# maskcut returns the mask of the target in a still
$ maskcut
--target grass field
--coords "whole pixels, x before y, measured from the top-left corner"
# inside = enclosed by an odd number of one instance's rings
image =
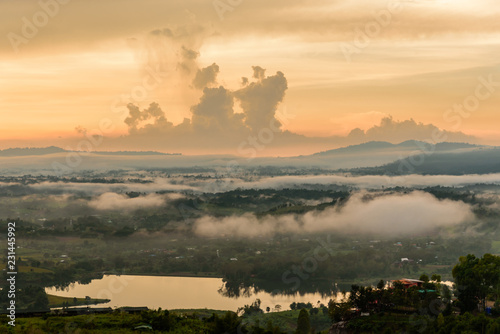
[[[52,273],[52,271],[47,269],[35,267],[29,266],[18,266],[18,267],[17,271],[20,273],[32,272],[37,273]]]
[[[3,323],[0,324],[0,333],[86,333],[90,334],[97,333],[137,333],[138,331],[133,329],[138,325],[146,323],[139,314],[128,314],[116,311],[108,314],[94,314],[71,316],[59,316],[53,315],[46,317],[20,318],[16,318],[16,327],[10,327]],[[288,333],[294,333],[296,328],[299,311],[295,310],[293,311],[273,312],[267,313],[255,314],[249,317],[243,317],[243,323],[248,324],[252,324],[259,323],[260,327],[266,327],[268,321],[270,320]],[[187,315],[195,314],[197,319],[206,318],[210,318],[213,313],[223,317],[226,311],[206,309],[179,309],[177,310],[169,310],[170,313],[176,314],[182,318]],[[327,315],[320,313],[310,316],[311,323],[311,327],[315,329],[315,333],[328,333],[331,322]],[[201,333],[205,332],[201,328],[197,328],[195,322],[186,319],[180,321],[185,323],[185,327],[180,328],[170,333]],[[166,331],[154,331],[157,333],[163,333]]]
[[[16,318],[16,327],[8,326],[3,323],[0,326],[0,333],[90,333],[138,333],[133,328],[139,324],[141,320],[139,316],[128,315],[100,314],[82,315],[68,317],[52,316],[46,319],[41,317],[27,318]]]
[[[243,323],[250,324],[254,324],[258,322],[261,326],[265,326],[269,320],[275,325],[278,325],[282,329],[289,333],[295,332],[297,325],[297,321],[300,311],[301,310],[289,310],[287,311],[277,312],[273,312],[258,314],[254,314],[248,317],[244,317]],[[319,311],[319,313],[314,315],[310,315],[310,319],[311,327],[315,329],[316,333],[328,330],[331,326],[331,322],[330,318],[326,315]]]

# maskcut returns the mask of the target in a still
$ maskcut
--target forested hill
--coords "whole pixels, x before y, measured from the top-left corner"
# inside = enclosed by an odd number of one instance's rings
[[[43,155],[63,153],[67,151],[63,149],[55,146],[49,146],[51,147],[39,148],[11,148],[3,150],[0,150],[0,156],[9,157],[22,156]]]
[[[425,142],[414,140],[408,140],[398,144],[394,144],[383,141],[372,141],[357,145],[353,145],[336,149],[316,153],[311,156],[317,157],[322,156],[322,157],[334,155],[354,154],[365,153],[372,153],[379,152],[377,153],[396,151],[406,151],[410,152],[413,151],[432,150],[435,152],[454,151],[456,150],[473,149],[484,147],[482,146],[466,143],[446,142],[438,143],[431,146],[431,144]]]
[[[8,157],[31,156],[35,156],[55,154],[61,153],[74,152],[72,151],[53,146],[49,147],[41,148],[11,148],[3,150],[0,150],[0,157]],[[136,155],[138,156],[151,155],[172,155],[172,154],[153,151],[93,151],[92,154],[103,155],[111,155],[109,156],[122,155],[132,156]]]
[[[403,175],[410,174],[449,175],[482,174],[500,173],[500,148],[480,148],[472,151],[468,151],[451,153],[441,153],[423,152],[379,167],[359,168],[350,170],[353,174],[370,175]]]

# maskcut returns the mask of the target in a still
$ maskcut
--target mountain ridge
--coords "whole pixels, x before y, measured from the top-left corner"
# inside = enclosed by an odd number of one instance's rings
[[[487,146],[467,143],[455,142],[442,142],[435,144],[431,144],[426,142],[415,140],[409,140],[396,144],[384,141],[371,141],[355,145],[351,145],[344,147],[315,153],[308,156],[324,156],[337,154],[354,153],[360,153],[372,150],[379,150],[404,149],[413,148],[420,151],[426,149],[436,151],[464,149],[485,147]],[[435,149],[431,149],[433,145]]]
[[[49,146],[47,147],[37,147],[15,148],[11,148],[0,150],[0,157],[10,157],[33,156],[48,155],[53,154],[64,153],[79,152],[81,151],[66,150],[56,146]],[[179,153],[165,153],[154,151],[92,151],[91,154],[102,155],[129,155],[127,156],[135,155],[139,156],[150,155],[182,155]]]
[[[314,153],[309,155],[305,155],[295,156],[295,158],[315,157],[313,158],[333,156],[339,154],[359,154],[365,152],[382,151],[386,152],[395,151],[401,149],[405,150],[412,149],[416,151],[430,150],[433,151],[444,151],[488,147],[490,146],[479,145],[467,143],[453,142],[443,142],[433,145],[426,142],[415,140],[409,140],[396,144],[384,141],[369,141],[364,143],[342,147]],[[10,157],[33,156],[45,155],[63,153],[78,152],[80,151],[66,150],[56,146],[49,146],[47,147],[37,147],[11,148],[0,150],[0,157]],[[116,156],[116,155],[139,156],[151,155],[162,156],[183,155],[180,153],[166,153],[155,151],[92,151],[91,154]]]

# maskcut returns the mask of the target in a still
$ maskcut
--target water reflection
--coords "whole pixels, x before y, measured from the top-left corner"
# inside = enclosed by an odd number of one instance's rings
[[[238,298],[243,297],[248,298],[257,293],[258,293],[258,288],[253,285],[248,285],[244,283],[239,283],[232,281],[225,281],[221,286],[218,291],[218,293],[225,297],[230,298]]]
[[[311,303],[315,305],[319,302],[327,305],[329,300],[336,297],[336,293],[332,291],[332,287],[319,293],[319,286],[309,287],[305,286],[297,291],[291,291],[283,288],[283,284],[278,282],[265,284],[244,282],[224,281],[219,278],[179,277],[115,275],[106,275],[101,279],[94,279],[88,284],[82,284],[83,281],[68,285],[62,290],[55,287],[45,289],[47,293],[60,296],[84,298],[88,296],[95,298],[102,298],[111,299],[109,303],[99,305],[99,307],[146,306],[152,309],[156,309],[160,307],[164,309],[181,309],[202,308],[237,311],[241,307],[252,303],[257,299],[261,300],[263,309],[269,308],[274,309],[276,305],[280,305],[282,310],[288,309],[291,303]]]
[[[323,298],[331,297],[343,291],[349,291],[351,286],[347,284],[341,285],[325,281],[313,282],[308,285],[304,284],[296,290],[286,286],[281,282],[240,282],[229,280],[223,280],[223,283],[218,291],[222,296],[230,298],[250,297],[260,293],[265,293],[274,296],[278,295],[285,296],[304,296],[308,294],[320,295]]]

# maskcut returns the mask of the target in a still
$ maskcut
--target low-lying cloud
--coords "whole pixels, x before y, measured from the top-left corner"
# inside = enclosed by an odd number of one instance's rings
[[[314,185],[326,186],[343,185],[361,189],[378,189],[394,187],[427,187],[438,186],[453,187],[477,184],[500,184],[500,173],[495,174],[474,175],[424,175],[384,176],[376,175],[358,176],[338,175],[296,176],[285,176],[267,177],[254,181],[248,182],[241,179],[228,177],[219,182],[179,179],[175,180],[175,183],[164,178],[157,178],[151,183],[83,183],[61,182],[43,182],[27,186],[35,190],[52,193],[84,194],[94,196],[112,192],[116,193],[137,192],[148,194],[158,192],[181,192],[214,193],[239,189],[284,189],[288,188],[299,189]],[[16,183],[10,183],[0,186],[20,185]]]
[[[378,196],[370,200],[365,199],[365,193],[361,192],[354,195],[342,206],[329,208],[323,211],[314,211],[301,215],[268,216],[259,218],[252,214],[222,218],[206,216],[195,221],[194,230],[197,235],[207,237],[237,237],[252,238],[262,236],[271,236],[278,233],[316,233],[327,232],[350,233],[371,233],[387,235],[419,234],[429,232],[438,228],[460,224],[474,218],[470,206],[460,201],[439,200],[430,194],[418,191],[407,194],[394,194]]]
[[[158,179],[151,183],[84,183],[62,182],[43,182],[31,185],[29,186],[34,189],[42,191],[69,193],[81,193],[93,195],[99,195],[111,192],[117,193],[134,192],[148,193],[162,191],[187,191],[197,189],[187,185],[177,184],[173,184],[163,179]]]
[[[131,198],[125,195],[113,193],[105,193],[92,200],[88,203],[89,207],[98,210],[124,210],[129,211],[139,209],[157,207],[164,205],[166,200],[165,196],[160,195],[156,194],[152,194]]]
[[[421,175],[415,174],[400,176],[382,176],[378,175],[360,176],[332,175],[308,176],[280,176],[268,178],[264,178],[253,182],[243,182],[230,184],[231,188],[254,189],[272,189],[295,188],[301,185],[347,185],[367,189],[379,189],[385,187],[416,187],[439,186],[460,186],[470,184],[500,184],[500,174],[485,174],[481,175],[477,174],[467,175]]]

